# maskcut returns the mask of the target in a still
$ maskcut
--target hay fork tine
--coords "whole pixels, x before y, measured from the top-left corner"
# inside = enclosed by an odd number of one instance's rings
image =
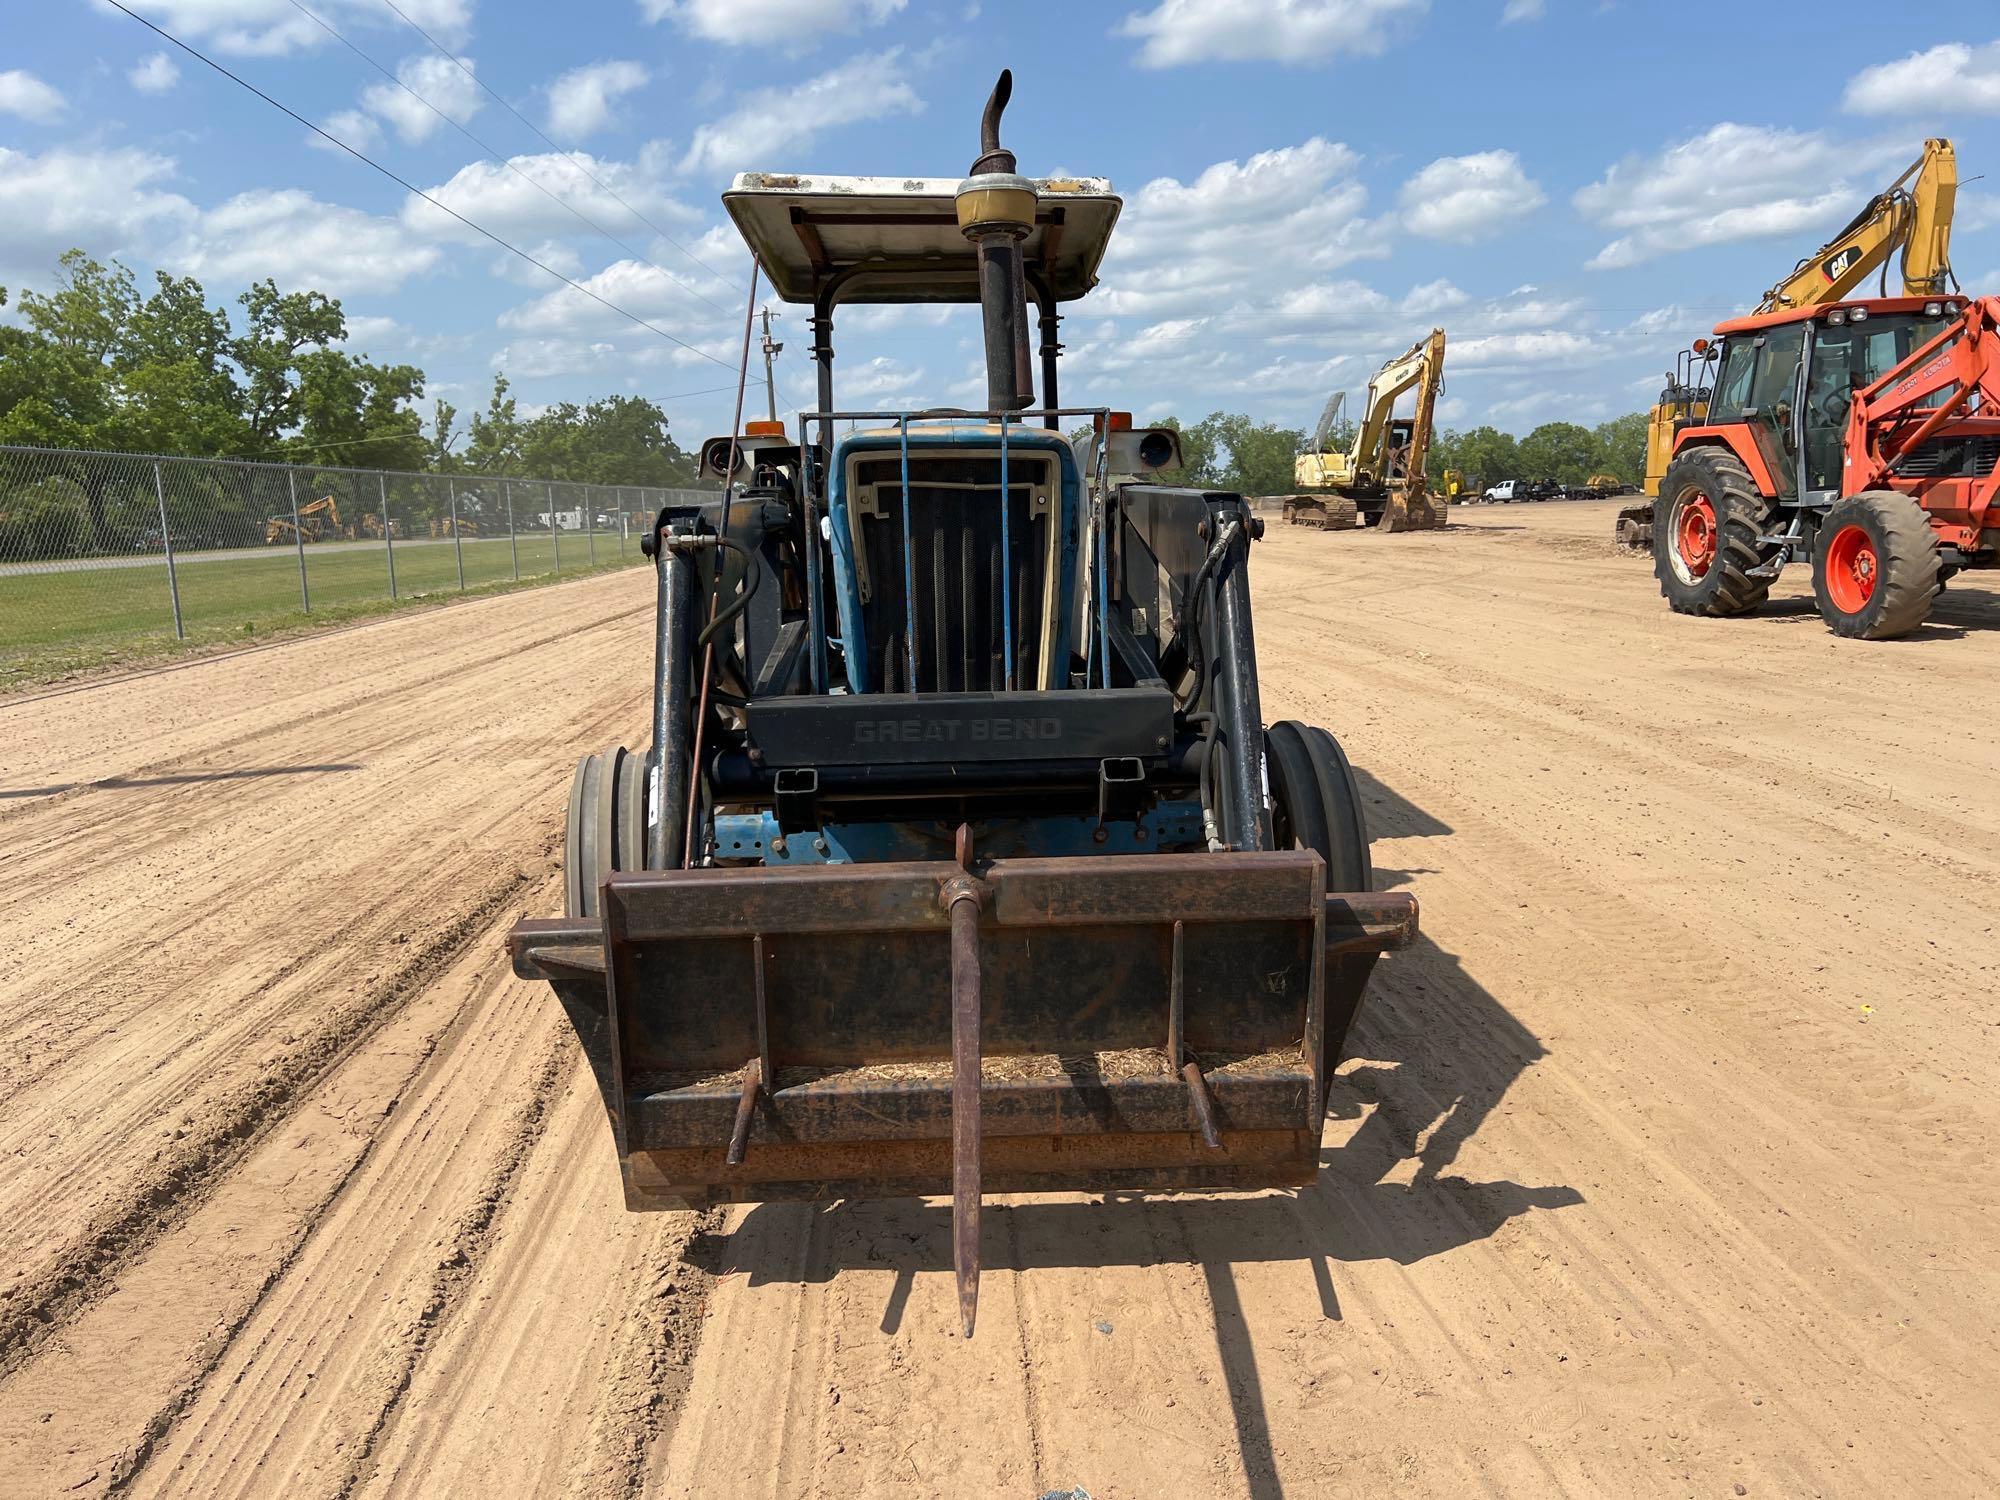
[[[952,1155],[954,1260],[959,1307],[965,1336],[971,1338],[975,1326],[980,1272],[981,1192],[981,978],[979,966],[978,922],[986,899],[983,885],[971,875],[972,836],[969,824],[960,824],[956,838],[957,859],[962,873],[947,882],[941,894],[951,922],[953,1087],[952,1094]]]

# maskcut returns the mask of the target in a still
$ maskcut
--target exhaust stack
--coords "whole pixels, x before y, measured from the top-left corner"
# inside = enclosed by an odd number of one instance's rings
[[[1038,199],[1034,183],[1016,173],[1016,157],[999,144],[999,120],[1011,94],[1011,70],[1003,70],[982,114],[981,153],[957,191],[955,202],[958,225],[977,250],[987,375],[988,409],[1010,412],[1024,410],[1034,403],[1027,330],[1022,244],[1034,227]]]

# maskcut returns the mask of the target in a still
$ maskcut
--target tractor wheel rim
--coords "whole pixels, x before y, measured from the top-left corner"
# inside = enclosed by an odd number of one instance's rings
[[[1868,605],[1876,590],[1879,574],[1878,555],[1872,538],[1865,528],[1856,523],[1840,528],[1828,544],[1825,568],[1827,592],[1835,606],[1845,614],[1857,613]]]
[[[1705,494],[1696,493],[1685,498],[1676,517],[1675,544],[1677,555],[1688,577],[1696,581],[1705,576],[1715,559],[1717,548],[1717,521],[1714,506]]]

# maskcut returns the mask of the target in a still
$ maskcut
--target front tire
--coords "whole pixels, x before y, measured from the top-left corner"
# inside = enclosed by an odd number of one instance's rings
[[[1696,448],[1675,458],[1663,476],[1652,529],[1655,571],[1663,596],[1677,613],[1714,617],[1740,615],[1764,602],[1772,579],[1751,572],[1775,560],[1778,548],[1760,541],[1771,529],[1776,503],[1760,493],[1746,466],[1732,454],[1718,448]]]
[[[581,758],[573,778],[566,819],[563,868],[566,916],[600,917],[600,894],[603,883],[613,871],[644,869],[647,791],[645,757],[620,747]]]
[[[1324,729],[1294,721],[1280,721],[1266,731],[1266,760],[1271,783],[1275,847],[1312,849],[1326,865],[1325,889],[1330,893],[1372,891],[1373,875],[1364,805],[1356,777],[1337,741]],[[1327,961],[1323,991],[1324,1007],[1320,1077],[1330,1081],[1377,958],[1376,954],[1342,955]]]
[[[1829,509],[1818,530],[1813,551],[1814,598],[1824,621],[1837,636],[1862,639],[1886,639],[1906,635],[1925,620],[1942,585],[1937,537],[1923,509],[1909,497],[1893,491],[1872,491],[1838,501]]]

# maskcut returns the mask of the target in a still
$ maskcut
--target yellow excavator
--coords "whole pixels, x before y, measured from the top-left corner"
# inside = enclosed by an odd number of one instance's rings
[[[1948,255],[1959,178],[1955,151],[1949,139],[1930,138],[1921,155],[1889,187],[1871,199],[1844,229],[1763,294],[1753,313],[1762,314],[1840,301],[1853,294],[1871,274],[1880,273],[1887,296],[1888,262],[1900,249],[1899,271],[1903,296],[1940,296],[1956,287]],[[1618,542],[1633,547],[1651,546],[1652,509],[1680,427],[1706,418],[1710,387],[1705,383],[1710,345],[1701,338],[1682,353],[1649,417],[1643,503],[1620,510],[1616,532]]]
[[[1328,401],[1309,448],[1295,459],[1295,485],[1300,492],[1285,499],[1283,510],[1286,521],[1331,530],[1378,524],[1391,531],[1439,528],[1447,524],[1447,503],[1430,493],[1426,465],[1438,394],[1442,387],[1446,334],[1435,328],[1409,350],[1385,363],[1370,382],[1361,421],[1345,451],[1328,445],[1340,408],[1340,395]],[[1404,419],[1392,415],[1398,398],[1413,388],[1417,394],[1414,414]]]
[[[296,525],[291,514],[277,515],[268,518],[264,538],[267,544],[292,543],[300,539],[311,543],[342,535],[342,525],[339,511],[333,496],[328,495],[298,507]]]

